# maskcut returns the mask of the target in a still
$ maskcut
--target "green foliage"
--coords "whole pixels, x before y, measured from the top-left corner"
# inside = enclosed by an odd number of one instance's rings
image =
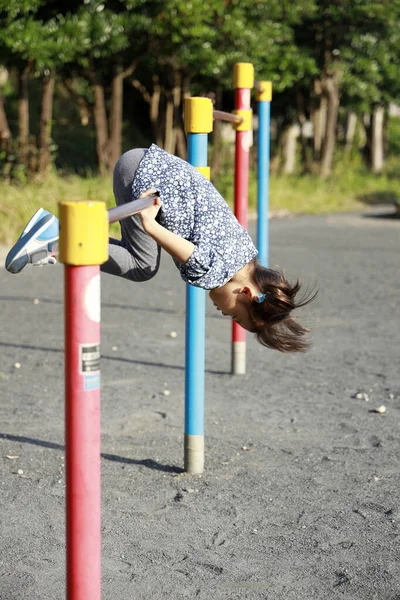
[[[355,1],[351,0],[316,0],[315,10],[311,18],[307,18],[295,28],[298,45],[303,51],[307,50],[315,59],[318,70],[321,76],[335,69],[339,76],[342,99],[342,105],[361,111],[369,111],[372,104],[382,102],[388,102],[398,97],[400,90],[399,79],[396,71],[400,46],[400,37],[398,25],[400,14],[400,0],[393,0],[389,2],[378,2],[374,0]]]
[[[73,60],[77,49],[75,40],[70,34],[70,25],[67,19],[61,15],[46,19],[38,18],[38,10],[44,3],[40,1],[20,3],[10,2],[6,3],[0,15],[0,54],[3,58],[3,64],[11,67],[16,66],[20,68],[25,66],[38,71],[51,69],[66,62]]]
[[[254,64],[257,79],[272,79],[274,97],[273,110],[278,120],[297,118],[297,94],[300,90],[305,100],[305,113],[313,100],[313,82],[334,71],[338,74],[342,108],[368,113],[374,103],[388,103],[397,99],[400,92],[397,63],[400,52],[400,0],[302,0],[290,3],[278,0],[145,0],[54,0],[49,3],[42,0],[0,0],[0,63],[10,70],[27,71],[35,77],[54,72],[61,78],[70,80],[89,104],[93,102],[92,80],[95,76],[103,81],[107,95],[113,75],[137,64],[135,75],[151,94],[155,74],[167,93],[174,87],[176,76],[191,84],[191,93],[202,94],[218,89],[232,91],[232,69],[235,62],[249,61]],[[82,163],[87,165],[87,154],[95,148],[92,130],[86,137],[86,144],[80,141],[89,129],[79,131],[79,146],[82,150]],[[61,154],[73,156],[72,126],[68,134],[59,136]],[[143,117],[142,113],[130,127],[136,131],[142,126]],[[6,107],[6,113],[15,116],[17,110]],[[59,164],[65,163],[61,156]]]
[[[134,10],[140,2],[119,3],[121,10],[117,12],[107,6],[113,3],[102,2],[98,0],[88,0],[79,8],[76,14],[70,16],[71,31],[79,44],[79,53],[78,60],[82,65],[87,66],[91,59],[101,61],[115,57],[126,50],[134,47],[138,42],[138,38],[143,35],[150,23],[148,15]]]
[[[208,88],[221,84],[230,88],[232,67],[236,61],[253,61],[258,78],[272,79],[276,94],[300,85],[305,88],[325,69],[340,65],[344,102],[363,109],[372,102],[387,101],[398,94],[396,63],[400,47],[398,24],[400,13],[400,0],[388,2],[341,0],[303,0],[293,3],[283,3],[279,0],[161,0],[88,0],[68,3],[59,2],[0,0],[0,54],[7,65],[26,63],[38,70],[58,68],[64,65],[87,67],[92,63],[98,63],[104,76],[111,69],[138,59],[148,73],[159,73],[171,66],[186,73],[191,79],[204,80]]]

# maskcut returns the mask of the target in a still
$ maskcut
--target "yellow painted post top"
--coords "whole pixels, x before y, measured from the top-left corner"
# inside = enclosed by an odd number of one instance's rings
[[[60,234],[59,239],[59,261],[69,265],[77,266],[100,265],[108,260],[108,216],[105,203],[100,201],[61,201],[59,205]]]
[[[207,179],[210,180],[210,167],[206,166],[201,167],[199,166],[195,168]]]
[[[236,63],[234,66],[234,88],[245,89],[252,89],[254,86],[254,67],[252,63]]]
[[[233,128],[237,131],[247,131],[252,130],[252,109],[236,109],[232,112],[239,116],[243,119],[241,123],[237,124],[233,122]]]
[[[256,97],[257,101],[271,101],[272,99],[272,82],[270,81],[259,81],[257,87],[257,92]]]
[[[213,129],[213,112],[212,102],[209,98],[197,97],[185,98],[184,109],[184,124],[186,133],[210,133]]]

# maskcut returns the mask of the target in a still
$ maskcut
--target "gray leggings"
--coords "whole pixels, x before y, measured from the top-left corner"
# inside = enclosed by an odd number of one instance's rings
[[[160,263],[160,247],[143,229],[139,215],[135,215],[120,222],[121,232],[121,240],[109,239],[109,260],[101,266],[101,271],[129,279],[136,282],[149,280],[157,273]],[[132,201],[132,183],[140,161],[146,153],[147,149],[133,149],[123,154],[115,165],[113,177],[113,190],[117,206]]]

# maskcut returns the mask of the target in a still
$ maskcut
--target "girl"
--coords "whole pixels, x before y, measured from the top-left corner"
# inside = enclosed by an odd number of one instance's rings
[[[138,282],[151,279],[158,272],[161,248],[171,255],[184,281],[190,284],[210,290],[209,295],[214,304],[224,315],[232,317],[245,329],[256,334],[257,339],[262,345],[284,352],[305,351],[309,345],[304,336],[308,331],[291,316],[291,310],[308,304],[316,294],[296,302],[295,297],[300,288],[299,281],[291,286],[281,272],[262,267],[256,259],[257,251],[247,231],[241,226],[224,200],[210,182],[188,163],[153,145],[148,149],[130,150],[121,156],[114,169],[113,190],[117,205],[157,192],[159,197],[154,200],[154,204],[135,215],[121,221],[121,240],[109,239],[109,258],[101,267],[102,271]],[[52,245],[58,238],[58,219],[41,208],[27,225],[19,239],[6,258],[6,269],[17,274],[29,262],[36,264],[54,264],[55,260],[51,253]]]

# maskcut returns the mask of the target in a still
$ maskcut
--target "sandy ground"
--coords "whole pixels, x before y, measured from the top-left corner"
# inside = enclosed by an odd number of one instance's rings
[[[102,279],[102,480],[103,600],[215,599],[322,600],[400,600],[399,498],[400,334],[400,221],[377,216],[347,215],[274,220],[271,224],[271,264],[285,267],[288,276],[319,284],[320,294],[314,304],[304,311],[303,320],[314,329],[314,347],[307,355],[287,356],[260,348],[249,336],[247,375],[238,378],[230,375],[230,322],[217,314],[208,300],[206,387],[206,470],[202,476],[182,475],[184,374],[184,285],[166,255],[158,278],[140,286],[105,275]],[[0,501],[1,505],[0,600],[61,600],[65,595],[63,404],[63,267],[28,268],[18,277],[0,270]],[[387,406],[384,415],[373,411],[380,405]]]

